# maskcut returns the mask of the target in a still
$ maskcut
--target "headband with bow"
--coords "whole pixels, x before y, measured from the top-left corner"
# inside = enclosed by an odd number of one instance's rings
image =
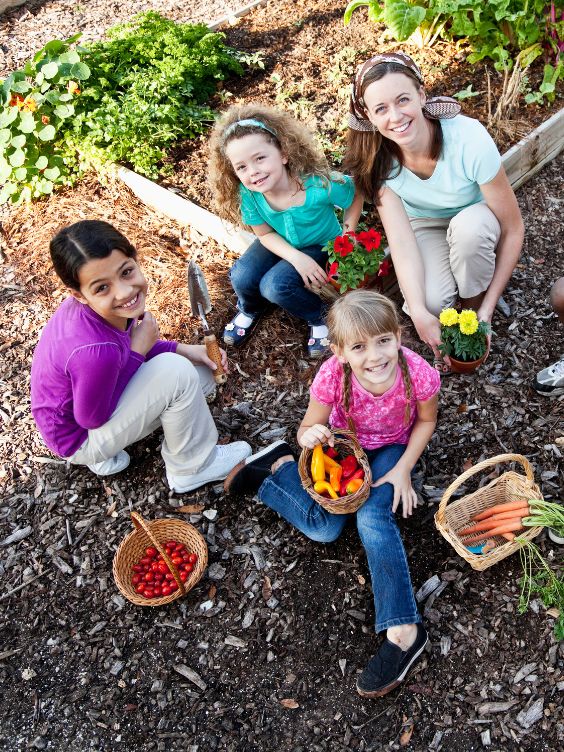
[[[409,69],[422,86],[424,82],[421,71],[413,59],[404,52],[390,52],[374,56],[358,67],[351,89],[349,118],[348,116],[348,124],[351,129],[358,131],[373,132],[378,130],[370,121],[365,106],[362,90],[366,75],[376,66],[389,63],[394,63]],[[432,119],[452,118],[461,112],[461,105],[451,97],[440,96],[427,99],[423,108],[423,112]]]

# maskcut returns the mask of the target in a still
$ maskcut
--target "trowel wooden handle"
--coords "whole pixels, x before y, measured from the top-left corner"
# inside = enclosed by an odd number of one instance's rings
[[[214,372],[213,370],[214,379],[217,384],[222,384],[226,382],[227,376],[222,366],[220,349],[216,339],[215,335],[211,334],[212,335],[204,335],[204,341],[208,357],[218,366]]]

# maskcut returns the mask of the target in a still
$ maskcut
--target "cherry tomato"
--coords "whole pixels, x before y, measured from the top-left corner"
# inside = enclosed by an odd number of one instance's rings
[[[181,571],[179,574],[180,579],[182,582],[186,582],[187,578],[188,580],[189,573],[185,572],[186,571]]]
[[[146,556],[151,558],[152,559],[156,557],[158,553],[157,549],[151,546],[152,547],[148,547],[145,551]]]
[[[193,553],[189,554],[189,561],[191,564],[195,564],[198,560],[198,556],[196,553]]]
[[[144,578],[146,582],[152,582],[154,579],[154,572],[150,571],[149,571],[145,573]]]
[[[132,566],[132,570],[137,573],[142,572],[143,570],[143,566],[139,564],[135,564]]]
[[[165,574],[169,572],[169,568],[166,562],[162,561],[160,563],[159,561],[158,571],[163,574]]]
[[[173,556],[171,560],[173,564],[177,566],[183,563],[183,559],[182,558],[177,556]]]
[[[176,581],[172,581],[169,586],[172,592],[176,591],[178,588],[178,583],[177,585]]]
[[[139,563],[143,565],[151,565],[152,563],[152,558],[146,556],[142,558],[141,559]]]
[[[149,588],[145,588],[143,595],[147,598],[151,598],[154,597],[154,590]]]
[[[184,549],[184,545],[181,543],[176,543],[175,545],[175,549],[178,551],[180,551]]]
[[[162,588],[162,596],[165,597],[171,594],[171,588],[167,585],[163,585]]]
[[[188,573],[192,572],[193,568],[193,565],[189,563],[186,563],[184,567],[184,571]]]
[[[134,585],[138,585],[141,581],[141,575],[139,574],[134,574],[131,579],[132,584]]]
[[[169,570],[165,575],[165,579],[169,581],[174,581],[174,576]]]
[[[162,589],[160,585],[155,585],[154,590],[154,596],[157,597],[161,597],[162,593]]]
[[[136,592],[143,595],[145,590],[145,585],[144,583],[140,583],[135,589]]]
[[[154,580],[157,582],[162,582],[164,579],[164,574],[163,574],[160,572],[155,572],[154,576]]]
[[[175,544],[178,543],[174,540],[170,540],[166,542],[166,547],[172,547],[172,548],[177,545]]]
[[[150,567],[151,571],[155,572],[159,571],[159,563],[155,561],[154,560]]]

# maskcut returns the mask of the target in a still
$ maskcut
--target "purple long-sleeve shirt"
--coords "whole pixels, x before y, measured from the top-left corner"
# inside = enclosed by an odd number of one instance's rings
[[[146,356],[131,351],[131,321],[126,331],[118,330],[87,306],[70,297],[62,303],[46,325],[34,353],[31,372],[31,409],[38,428],[47,446],[61,457],[70,457],[81,447],[88,435],[88,430],[101,426],[110,418],[126,386],[142,363],[163,352],[176,352],[177,343],[172,341],[157,341]]]

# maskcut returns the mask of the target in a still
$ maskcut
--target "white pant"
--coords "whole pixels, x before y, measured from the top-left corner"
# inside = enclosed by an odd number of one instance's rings
[[[98,428],[89,430],[87,441],[68,459],[72,464],[88,465],[95,464],[115,456],[119,451],[162,427],[164,435],[161,451],[168,475],[193,475],[205,466],[217,442],[218,433],[205,398],[215,387],[212,371],[204,366],[196,366],[182,356],[175,353],[163,353],[142,364],[129,382],[109,420]]]
[[[486,291],[492,279],[495,267],[495,252],[501,233],[499,222],[494,214],[485,203],[479,203],[464,209],[452,218],[411,218],[410,222],[415,234],[420,251],[425,273],[426,308],[437,317],[443,308],[453,306],[458,298],[467,299]]]

